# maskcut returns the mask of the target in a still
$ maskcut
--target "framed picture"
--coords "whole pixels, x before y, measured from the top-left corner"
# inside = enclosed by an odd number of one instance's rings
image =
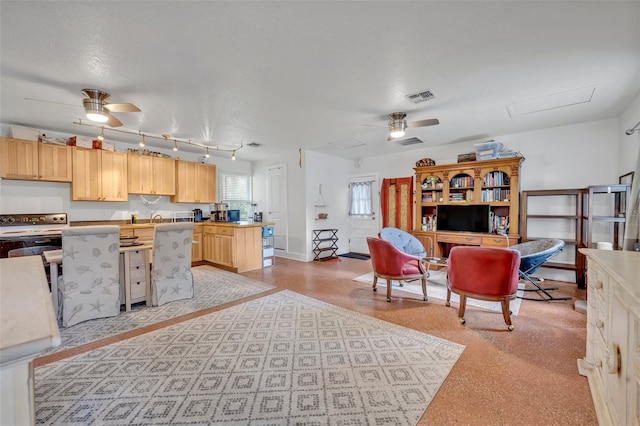
[[[619,177],[619,184],[625,184],[632,185],[633,180],[634,176],[634,172],[632,171]],[[620,193],[620,198],[618,212],[623,215],[626,213],[626,205],[627,201],[626,198],[626,194],[624,193]]]

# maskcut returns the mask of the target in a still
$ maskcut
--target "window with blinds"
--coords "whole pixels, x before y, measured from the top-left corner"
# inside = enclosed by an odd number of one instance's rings
[[[251,196],[252,192],[251,187],[251,175],[222,172],[222,170],[219,175],[219,188],[221,196],[221,202],[227,204],[229,209],[236,209],[240,210],[240,221],[248,220],[248,216],[253,213],[249,211],[251,208]]]

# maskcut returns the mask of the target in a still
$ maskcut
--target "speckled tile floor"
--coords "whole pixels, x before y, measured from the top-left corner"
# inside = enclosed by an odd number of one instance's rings
[[[501,314],[467,306],[465,326],[457,321],[457,304],[447,308],[444,301],[435,299],[424,302],[421,296],[394,290],[391,303],[387,303],[384,293],[373,293],[369,285],[352,281],[356,277],[371,270],[369,261],[345,258],[335,262],[300,262],[277,258],[275,267],[241,274],[277,286],[276,289],[231,303],[137,330],[67,351],[63,351],[36,359],[35,366],[41,365],[194,317],[286,289],[396,324],[466,345],[465,350],[418,424],[457,425],[598,425],[586,377],[578,375],[576,360],[585,354],[586,316],[574,310],[572,301],[539,302],[523,300],[518,317],[511,317],[516,330],[508,333]],[[555,294],[569,295],[577,299],[585,299],[584,291],[577,289],[575,284],[556,282],[560,288]]]

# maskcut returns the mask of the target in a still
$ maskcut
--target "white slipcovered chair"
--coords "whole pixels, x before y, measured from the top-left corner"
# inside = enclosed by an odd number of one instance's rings
[[[119,256],[119,226],[105,226],[84,226],[64,228],[61,233],[62,237],[62,265],[63,273],[58,279],[58,289],[60,296],[62,311],[62,326],[67,327],[91,319],[115,316],[120,313]]]
[[[152,264],[152,306],[159,306],[172,301],[192,298],[194,293],[193,275],[191,269],[191,259],[194,223],[190,222],[183,222],[179,223],[166,223],[156,225],[154,234]]]

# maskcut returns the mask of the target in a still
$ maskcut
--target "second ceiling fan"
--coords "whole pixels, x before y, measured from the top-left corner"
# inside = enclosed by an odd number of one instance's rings
[[[428,119],[410,122],[406,122],[406,113],[402,112],[395,112],[388,115],[389,119],[388,125],[389,129],[389,136],[387,140],[391,140],[403,137],[407,128],[421,127],[425,127],[439,124],[439,119]]]

